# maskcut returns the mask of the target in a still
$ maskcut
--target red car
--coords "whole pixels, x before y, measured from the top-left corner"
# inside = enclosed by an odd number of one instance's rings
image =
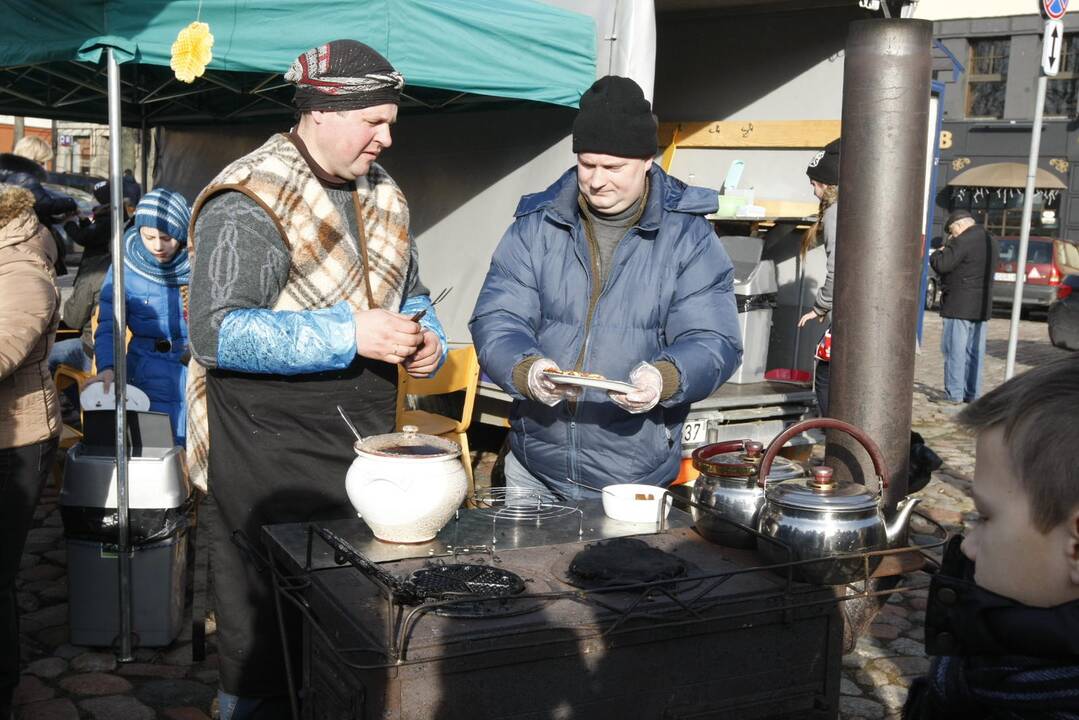
[[[1075,245],[1071,241],[1052,238],[1031,236],[1029,240],[1022,299],[1022,310],[1046,310],[1057,297],[1057,291],[1062,282],[1064,275],[1059,265],[1064,251],[1063,244]],[[994,305],[1008,307],[1012,305],[1017,274],[1017,264],[1019,248],[1019,237],[999,237],[1000,253],[994,277],[993,296]]]

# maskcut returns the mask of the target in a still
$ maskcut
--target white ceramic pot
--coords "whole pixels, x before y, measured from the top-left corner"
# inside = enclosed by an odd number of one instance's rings
[[[404,432],[370,437],[354,444],[357,456],[346,474],[346,491],[353,506],[379,540],[396,543],[418,543],[432,540],[453,515],[467,494],[467,479],[460,458],[460,448],[456,443],[439,437],[419,434],[414,426],[405,426]]]

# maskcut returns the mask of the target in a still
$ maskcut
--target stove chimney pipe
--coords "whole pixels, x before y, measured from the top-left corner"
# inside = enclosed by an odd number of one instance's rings
[[[920,297],[920,260],[931,85],[931,22],[905,19],[876,19],[851,22],[845,51],[839,205],[835,259],[835,282],[830,401],[830,415],[859,427],[879,444],[886,462],[889,486],[885,493],[885,506],[889,513],[906,494],[917,319]],[[871,461],[856,440],[841,432],[828,432],[825,461],[835,468],[837,479],[874,484]]]

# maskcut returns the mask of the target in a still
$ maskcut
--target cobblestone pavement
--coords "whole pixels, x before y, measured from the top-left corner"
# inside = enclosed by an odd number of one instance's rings
[[[16,697],[18,720],[157,720],[204,720],[212,715],[218,676],[212,625],[208,628],[207,657],[196,663],[192,657],[190,608],[179,639],[168,648],[135,650],[135,662],[119,665],[109,650],[72,646],[68,641],[66,559],[55,487],[47,487],[37,510],[17,580],[18,602],[21,609],[25,670]],[[843,658],[841,715],[848,720],[897,717],[911,678],[924,672],[929,665],[922,646],[925,590],[893,596],[852,653]],[[914,425],[946,463],[922,493],[924,510],[952,531],[959,530],[972,511],[969,490],[974,463],[972,440],[953,428],[951,418],[935,400],[941,396],[942,366],[939,350],[940,320],[934,313],[926,316],[925,345],[917,359],[916,384],[913,397]],[[1017,367],[1018,372],[1064,353],[1049,346],[1044,320],[1022,322]],[[1007,318],[991,321],[986,372],[986,390],[1002,382],[1008,330]],[[204,589],[196,582],[196,604],[205,608]],[[202,554],[208,533],[200,531],[196,556]],[[926,582],[924,574],[907,579],[911,584]]]

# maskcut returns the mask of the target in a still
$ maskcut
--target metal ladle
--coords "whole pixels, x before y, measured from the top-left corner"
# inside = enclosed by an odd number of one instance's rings
[[[609,493],[613,495],[609,490],[602,488],[598,488],[573,480],[569,478],[564,478],[569,482],[574,485],[576,485],[583,488],[600,494]]]
[[[344,410],[341,405],[337,405],[337,410],[342,418],[356,438],[357,442],[362,442],[363,438],[358,431]]]

